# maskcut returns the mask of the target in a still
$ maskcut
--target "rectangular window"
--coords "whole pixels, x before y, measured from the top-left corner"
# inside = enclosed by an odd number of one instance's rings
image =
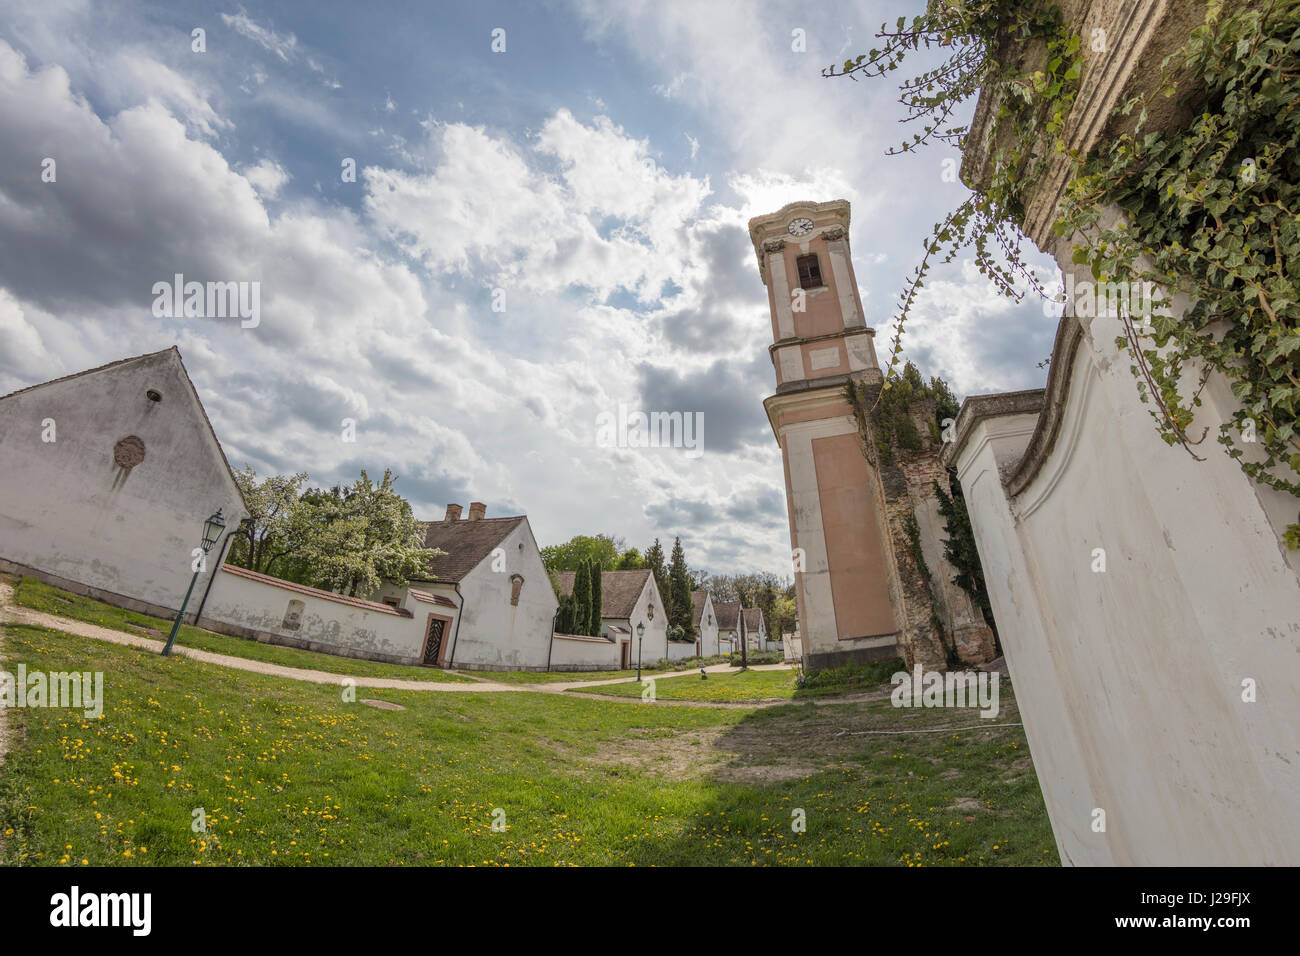
[[[804,289],[818,288],[824,285],[820,271],[818,257],[815,253],[797,257],[796,262],[800,287]]]

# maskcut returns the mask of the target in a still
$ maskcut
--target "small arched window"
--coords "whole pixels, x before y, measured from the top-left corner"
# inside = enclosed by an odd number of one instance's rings
[[[518,606],[521,591],[524,583],[524,577],[516,573],[511,576],[511,606]]]

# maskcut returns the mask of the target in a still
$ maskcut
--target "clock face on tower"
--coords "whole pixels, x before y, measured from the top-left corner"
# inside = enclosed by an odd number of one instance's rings
[[[792,221],[788,227],[788,232],[793,236],[803,236],[808,234],[812,229],[814,224],[812,220],[806,217],[802,217]]]

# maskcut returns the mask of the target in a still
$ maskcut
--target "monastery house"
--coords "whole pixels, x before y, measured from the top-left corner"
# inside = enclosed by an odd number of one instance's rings
[[[710,592],[706,590],[692,591],[693,616],[692,620],[696,631],[696,656],[708,658],[719,654],[719,633],[717,619]]]
[[[742,613],[742,625],[748,648],[759,650],[768,650],[767,632],[760,608],[745,608]]]
[[[0,570],[34,577],[61,588],[146,614],[173,618],[191,584],[193,551],[200,545],[205,520],[220,509],[227,528],[200,571],[188,609],[193,615],[210,587],[230,536],[247,513],[242,496],[176,347],[123,360],[19,390],[0,399]]]
[[[412,580],[407,587],[385,585],[377,596],[382,603],[411,608],[422,621],[425,632],[422,663],[436,666],[486,670],[545,669],[549,660],[552,625],[558,605],[526,515],[488,518],[485,504],[471,501],[467,517],[462,517],[462,507],[448,504],[443,521],[427,522],[425,547],[444,552],[429,565],[427,574]]]
[[[602,571],[601,637],[613,648],[615,666],[622,669],[635,668],[639,659],[643,666],[669,659],[670,650],[663,602],[650,569]],[[556,580],[563,596],[571,595],[574,584],[575,572],[558,572]],[[565,648],[565,655],[578,652]],[[558,649],[564,640],[556,640]],[[644,625],[644,630],[638,633],[639,625]],[[598,640],[588,637],[588,641]]]
[[[739,653],[741,648],[740,642],[742,622],[741,607],[739,600],[729,602],[716,602],[714,606],[717,620],[719,646],[721,654]]]
[[[404,587],[384,586],[370,601],[293,583],[223,562],[232,536],[248,513],[235,479],[177,349],[172,347],[23,389],[0,398],[0,568],[128,609],[165,618],[174,617],[189,587],[206,518],[220,509],[226,529],[202,563],[187,609],[187,620],[221,633],[344,656],[405,664],[491,669],[546,669],[552,656],[551,632],[557,603],[526,516],[486,518],[484,504],[472,502],[468,519],[460,520],[460,506],[450,506],[445,520],[427,525],[426,544],[443,552],[423,579]],[[617,667],[616,650],[572,655],[574,665]]]

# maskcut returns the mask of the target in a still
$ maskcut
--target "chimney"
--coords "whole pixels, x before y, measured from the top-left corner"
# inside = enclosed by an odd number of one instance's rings
[[[477,520],[481,519],[485,516],[486,506],[483,502],[471,502],[469,506],[469,520]]]
[[[460,519],[462,509],[460,505],[456,504],[447,504],[445,521],[456,521]]]

